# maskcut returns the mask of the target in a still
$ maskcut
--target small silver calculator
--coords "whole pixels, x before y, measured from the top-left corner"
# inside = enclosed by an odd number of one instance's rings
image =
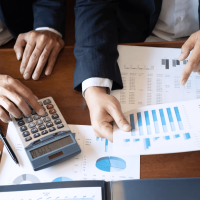
[[[16,128],[21,140],[25,150],[34,170],[37,171],[54,165],[64,161],[80,153],[81,149],[75,139],[75,134],[71,132],[66,122],[56,104],[52,97],[48,97],[43,99],[38,100],[38,101],[45,111],[45,115],[41,116],[39,115],[30,107],[32,112],[30,117],[24,117],[17,119],[12,116],[10,116]]]

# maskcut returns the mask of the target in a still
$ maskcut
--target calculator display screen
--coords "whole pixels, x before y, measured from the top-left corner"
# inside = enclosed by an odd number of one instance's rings
[[[33,159],[34,159],[48,153],[60,148],[61,148],[68,145],[73,143],[73,141],[71,137],[69,136],[63,138],[48,144],[38,148],[31,151],[30,152],[31,155]]]

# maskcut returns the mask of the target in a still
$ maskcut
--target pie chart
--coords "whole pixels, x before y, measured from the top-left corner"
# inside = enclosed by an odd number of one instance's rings
[[[118,157],[115,157],[111,156],[109,157],[105,157],[99,158],[96,162],[96,166],[99,170],[107,172],[118,172],[124,170],[126,167],[126,162],[122,159]]]
[[[35,176],[31,174],[25,174],[18,176],[13,182],[13,184],[21,184],[26,183],[24,184],[29,183],[40,183],[40,180]]]
[[[67,177],[59,177],[55,179],[51,182],[58,182],[69,181],[73,181],[73,180]]]

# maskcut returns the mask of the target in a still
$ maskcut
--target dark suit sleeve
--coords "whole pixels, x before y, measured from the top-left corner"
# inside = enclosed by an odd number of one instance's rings
[[[75,8],[75,35],[76,41],[74,53],[76,58],[76,65],[74,75],[74,89],[81,92],[82,90],[82,82],[89,78],[96,77],[107,78],[113,80],[113,85],[112,89],[122,89],[122,82],[119,67],[117,63],[118,55],[117,46],[118,42],[117,25],[117,11],[119,3],[119,0],[77,0]]]
[[[34,25],[34,29],[42,27],[47,27],[52,28],[56,30],[61,33],[64,38],[65,23],[66,15],[66,0],[35,0],[33,4]]]

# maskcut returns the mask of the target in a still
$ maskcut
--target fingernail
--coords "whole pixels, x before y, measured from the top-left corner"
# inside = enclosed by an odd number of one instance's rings
[[[44,115],[45,113],[44,109],[40,109],[38,113],[40,115]]]
[[[45,76],[46,74],[47,76],[51,74],[50,70],[48,70],[45,72]]]
[[[185,84],[187,80],[188,79],[184,79],[181,81],[181,85],[185,85]]]
[[[23,74],[25,69],[23,68],[21,68],[20,71],[21,74]]]
[[[129,131],[131,128],[132,127],[128,124],[124,124],[123,127],[124,132],[125,131]]]
[[[34,80],[37,80],[39,77],[37,73],[34,73],[32,77]]]
[[[16,56],[17,56],[17,60],[20,60],[20,53],[17,53]]]
[[[31,117],[31,114],[27,114],[26,117]]]
[[[180,54],[179,59],[180,62],[183,58],[183,54]]]
[[[24,74],[24,79],[29,79],[30,78],[28,73]]]

